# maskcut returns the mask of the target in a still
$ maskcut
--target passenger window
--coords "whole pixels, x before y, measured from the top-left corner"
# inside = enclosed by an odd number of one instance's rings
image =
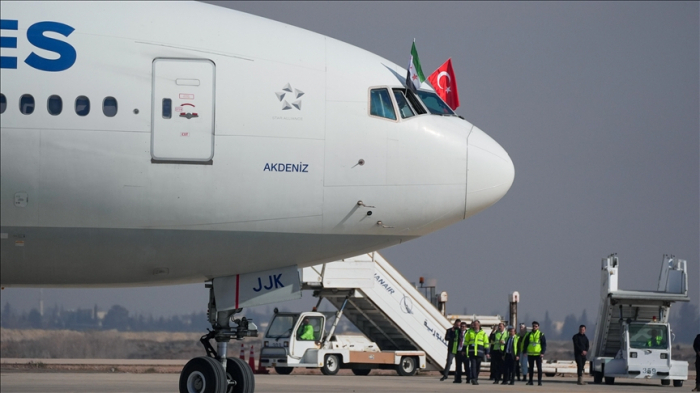
[[[370,115],[377,116],[393,120],[396,120],[396,116],[394,108],[389,93],[387,89],[373,89],[370,93]]]
[[[90,110],[90,103],[89,99],[85,96],[80,96],[76,98],[75,105],[75,109],[76,113],[80,116],[85,116],[89,114]]]
[[[27,115],[32,114],[34,110],[35,102],[33,96],[28,94],[26,94],[21,96],[20,101],[20,112],[23,114]]]
[[[118,108],[117,105],[117,100],[113,97],[106,97],[103,101],[103,112],[105,116],[110,117],[114,117],[117,113]]]
[[[54,116],[59,115],[62,111],[62,101],[61,97],[56,95],[53,95],[48,98],[47,105],[47,107],[49,114]]]
[[[172,116],[172,100],[168,98],[164,98],[162,101],[162,117],[165,119],[170,119]]]
[[[414,116],[414,113],[409,104],[405,96],[404,97],[404,92],[400,89],[394,89],[394,96],[396,100],[402,118],[406,118]]]
[[[4,94],[0,94],[0,114],[5,112],[7,105],[7,103],[6,98]]]

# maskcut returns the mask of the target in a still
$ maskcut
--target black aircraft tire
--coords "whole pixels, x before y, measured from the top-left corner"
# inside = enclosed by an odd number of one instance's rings
[[[205,356],[192,359],[184,366],[179,378],[179,389],[180,393],[222,393],[226,392],[227,383],[225,373],[220,363],[213,359]]]
[[[236,382],[235,384],[229,384],[225,393],[254,393],[255,387],[255,379],[254,374],[249,365],[244,361],[238,358],[227,358],[227,367],[226,374],[227,380],[232,380]]]

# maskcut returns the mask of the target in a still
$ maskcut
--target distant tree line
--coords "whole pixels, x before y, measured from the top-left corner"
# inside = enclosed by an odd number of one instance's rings
[[[57,305],[47,308],[43,314],[35,308],[27,312],[20,312],[14,309],[9,303],[5,303],[0,313],[0,327],[11,329],[62,329],[83,331],[84,330],[109,330],[114,329],[120,331],[158,331],[181,332],[205,332],[209,325],[205,311],[167,317],[156,317],[139,314],[132,314],[124,307],[120,305],[115,305],[105,312],[99,310],[97,306],[83,309],[69,310]],[[247,318],[257,317],[254,321],[267,321],[268,317],[247,312]]]
[[[105,312],[99,310],[97,306],[85,309],[67,310],[57,305],[46,309],[43,315],[35,308],[27,312],[19,312],[6,302],[0,313],[0,327],[11,329],[53,329],[88,330],[149,331],[189,332],[205,332],[210,326],[204,311],[166,317],[145,316],[141,314],[132,314],[123,306],[115,305]],[[542,332],[551,340],[570,340],[572,336],[578,332],[578,327],[582,324],[587,326],[587,335],[592,341],[596,326],[589,320],[585,308],[580,317],[570,314],[560,323],[552,321],[547,310],[544,317],[538,320]],[[683,303],[672,308],[670,319],[672,331],[675,336],[674,342],[691,344],[700,329],[700,317],[698,313],[698,307],[689,303]],[[270,320],[271,314],[248,308],[242,315],[254,321],[259,326]],[[342,319],[338,332],[348,331],[356,333],[357,329],[349,321]],[[528,313],[518,320],[529,327],[533,320]]]

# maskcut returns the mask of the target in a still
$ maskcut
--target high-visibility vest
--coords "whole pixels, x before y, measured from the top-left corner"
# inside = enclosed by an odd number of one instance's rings
[[[466,340],[468,348],[473,345],[474,349],[474,355],[478,355],[479,347],[483,348],[487,347],[489,343],[489,339],[484,330],[480,330],[477,332],[471,329],[467,330]]]
[[[519,355],[521,351],[520,344],[520,338],[517,334],[513,336],[513,340],[512,349],[514,355]],[[503,347],[503,351],[507,351],[507,345],[509,338],[510,340],[510,335],[505,339],[505,343]]]
[[[541,345],[540,341],[541,333],[538,329],[538,331],[534,331],[529,333],[529,344],[527,350],[528,356],[539,356],[541,353]]]
[[[525,340],[526,336],[527,338],[528,333],[525,333],[525,334],[521,336],[519,334],[519,341],[518,346],[519,344],[518,353],[521,353],[525,351],[525,349],[523,348]]]
[[[313,340],[315,339],[313,330],[313,326],[309,324],[302,326],[303,331],[300,337],[301,340]]]
[[[663,338],[662,336],[655,336],[655,337],[648,340],[647,345],[649,347],[651,347],[655,345],[657,346],[660,346],[662,342]],[[655,344],[654,343],[655,340]]]
[[[494,341],[491,344],[491,346],[492,350],[499,351],[503,351],[505,347],[505,344],[500,344],[500,340],[506,341],[509,336],[507,332],[503,331],[504,332],[496,332],[494,337]]]
[[[467,331],[464,331],[464,333],[460,330],[459,330],[455,333],[455,337],[452,350],[452,354],[456,354],[458,351],[459,340],[460,336],[464,337],[463,342],[463,350],[466,346],[466,335]]]

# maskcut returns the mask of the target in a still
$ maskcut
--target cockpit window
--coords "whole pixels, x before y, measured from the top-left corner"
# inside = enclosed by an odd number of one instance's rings
[[[427,112],[421,103],[419,98],[410,90],[407,90],[403,89],[400,91],[402,91],[416,113],[416,114],[420,115],[422,114],[426,114]]]
[[[387,89],[374,89],[370,91],[370,115],[377,116],[393,120],[396,120],[396,115],[389,93]]]
[[[454,115],[454,111],[436,94],[432,92],[422,90],[418,90],[417,94],[428,109],[432,114],[437,115]]]
[[[393,92],[402,118],[407,118],[411,117],[415,115],[408,102],[406,98],[402,89],[394,89]]]

